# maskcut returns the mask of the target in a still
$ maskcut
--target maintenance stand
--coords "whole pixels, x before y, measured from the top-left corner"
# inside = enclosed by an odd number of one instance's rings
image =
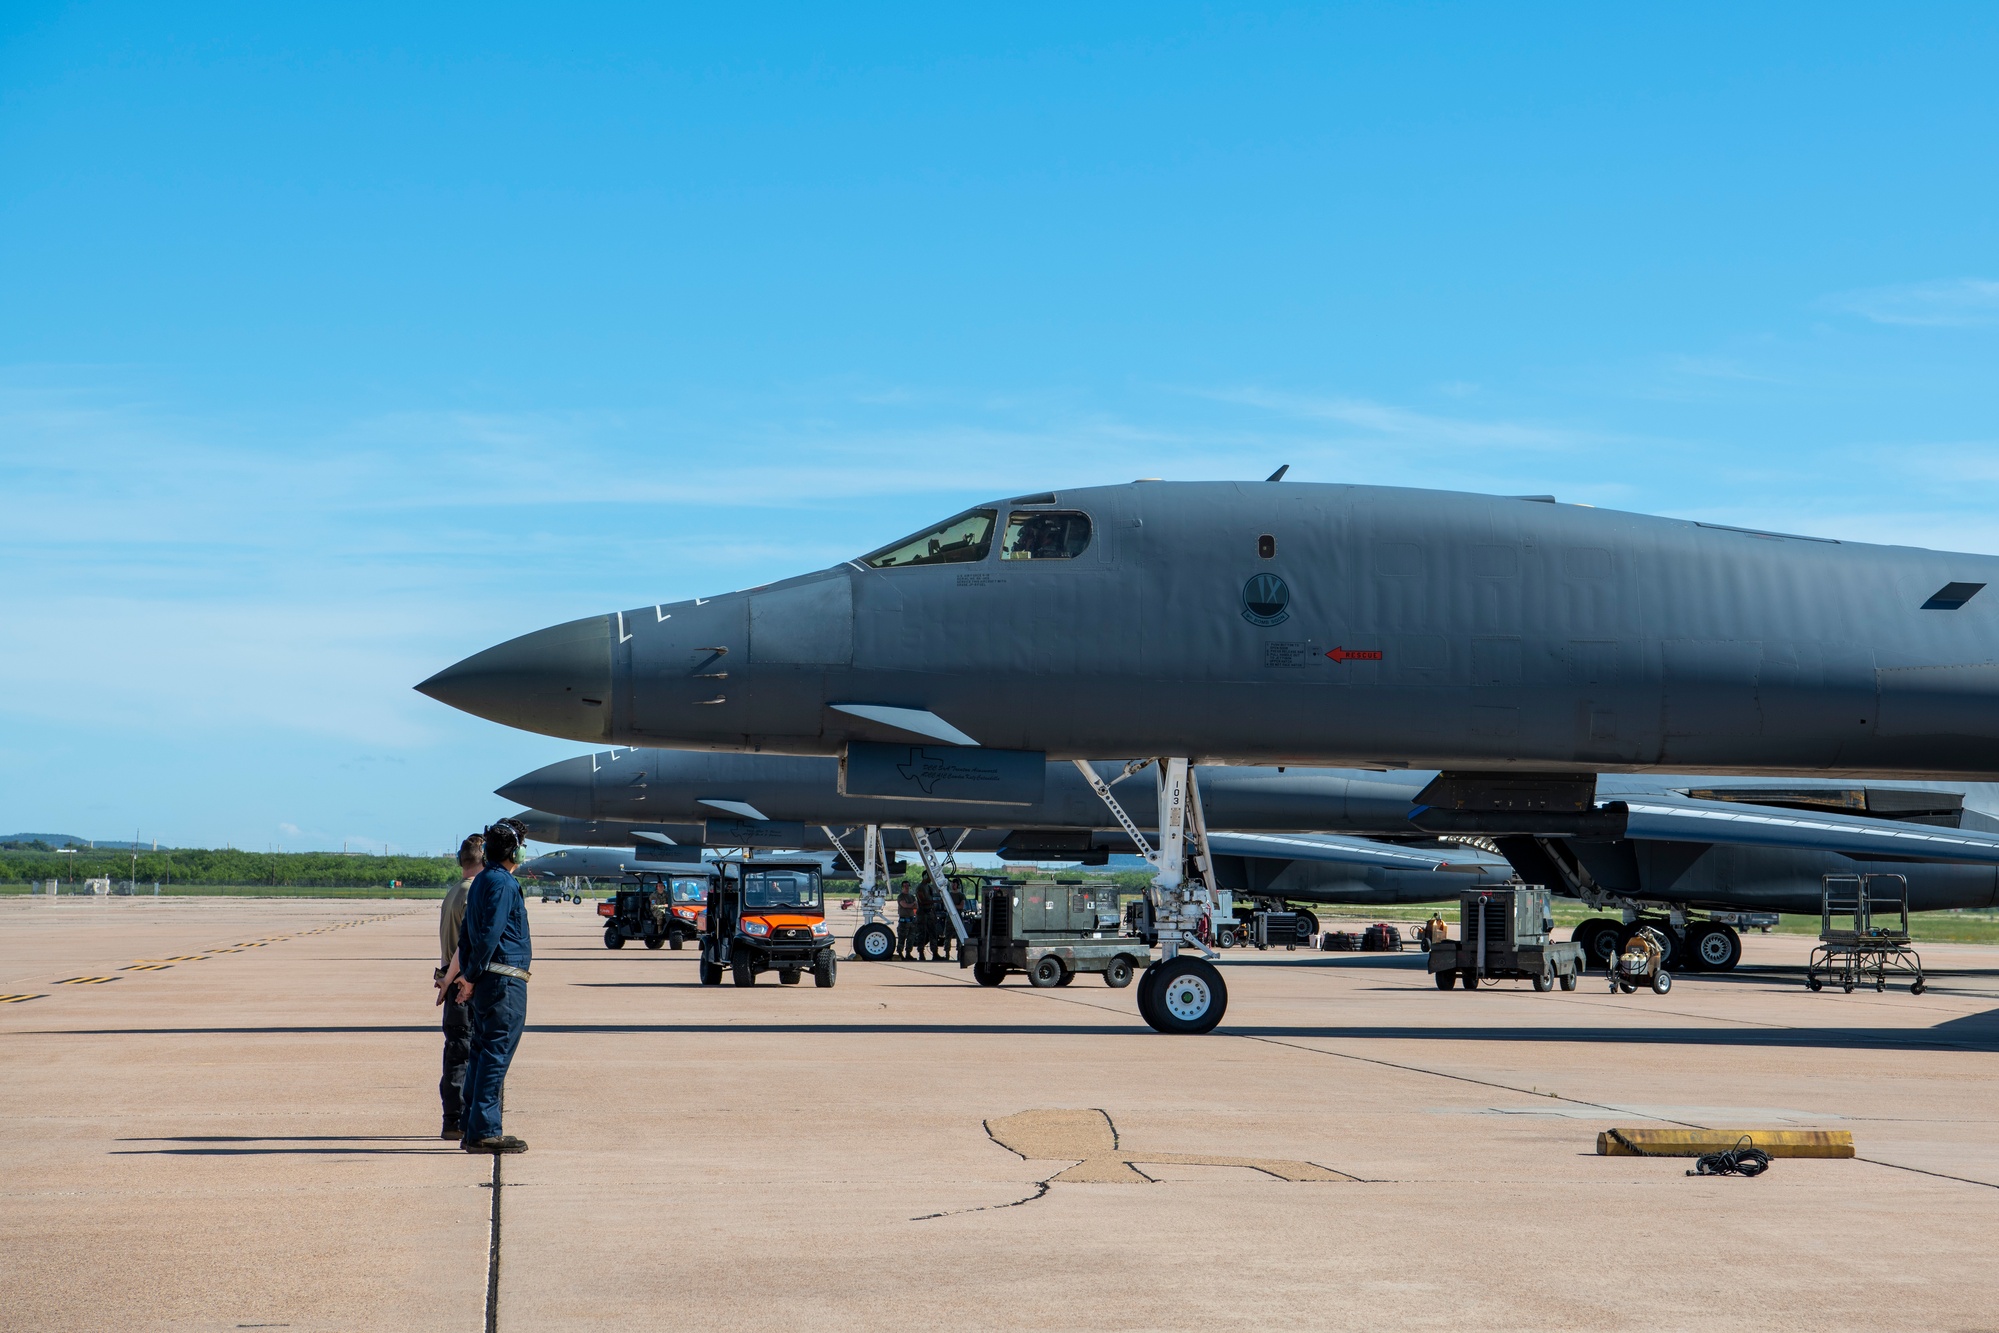
[[[1920,996],[1927,987],[1919,954],[1910,945],[1907,881],[1897,874],[1867,874],[1859,875],[1825,875],[1822,880],[1822,932],[1807,965],[1806,984],[1811,991],[1819,992],[1827,981],[1837,981],[1848,994],[1860,983],[1871,978],[1877,991],[1885,991],[1889,972],[1913,976],[1909,992]]]

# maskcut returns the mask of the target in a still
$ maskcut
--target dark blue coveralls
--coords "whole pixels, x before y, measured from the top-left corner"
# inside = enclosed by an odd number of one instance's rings
[[[472,1052],[465,1078],[463,1132],[468,1143],[501,1135],[501,1096],[504,1079],[524,1026],[527,982],[520,978],[489,972],[489,964],[499,963],[527,970],[531,967],[531,942],[522,891],[515,877],[500,867],[488,867],[475,879],[469,891],[460,939],[461,974],[474,983],[471,1000]]]

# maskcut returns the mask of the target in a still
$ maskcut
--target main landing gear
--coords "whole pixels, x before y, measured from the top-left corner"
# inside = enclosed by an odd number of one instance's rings
[[[1711,921],[1690,921],[1682,928],[1673,926],[1667,918],[1646,916],[1630,923],[1608,918],[1589,918],[1575,926],[1570,939],[1583,947],[1586,967],[1605,971],[1640,927],[1651,927],[1666,940],[1669,954],[1664,965],[1669,972],[1699,971],[1726,972],[1735,968],[1743,955],[1741,938],[1732,925]]]
[[[1225,1015],[1228,999],[1226,983],[1197,934],[1203,919],[1212,919],[1215,908],[1212,862],[1207,850],[1205,821],[1189,761],[1185,759],[1156,759],[1159,847],[1155,852],[1088,762],[1078,760],[1075,765],[1157,873],[1146,891],[1140,916],[1141,930],[1157,942],[1161,956],[1139,975],[1136,988],[1139,1013],[1152,1028],[1162,1033],[1195,1035],[1212,1031]],[[1182,948],[1208,953],[1208,958],[1181,953]]]

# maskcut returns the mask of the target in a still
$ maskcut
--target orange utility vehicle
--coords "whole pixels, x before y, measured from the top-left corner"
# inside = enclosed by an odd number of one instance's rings
[[[714,863],[716,872],[702,916],[700,983],[719,986],[725,968],[739,987],[753,985],[759,972],[776,971],[782,984],[797,984],[809,968],[819,988],[835,985],[837,966],[833,940],[824,915],[821,863],[814,860],[724,858]]]

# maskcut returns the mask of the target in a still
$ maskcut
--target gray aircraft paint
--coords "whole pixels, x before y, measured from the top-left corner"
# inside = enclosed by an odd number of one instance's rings
[[[1999,582],[1994,557],[1795,537],[1569,505],[1458,493],[1299,483],[1160,483],[1081,489],[990,506],[1000,526],[1018,508],[1087,512],[1094,537],[1077,559],[1002,561],[998,540],[981,562],[875,569],[854,562],[746,592],[598,615],[524,636],[469,658],[418,686],[436,698],[499,722],[587,742],[837,755],[849,741],[908,741],[909,733],[838,710],[834,704],[884,705],[930,712],[987,747],[1044,752],[1054,758],[1172,753],[1207,760],[1444,768],[1999,777],[1999,592],[1986,591],[1951,609],[1924,609],[1946,584]]]
[[[1965,806],[1960,829],[1688,799],[1685,790],[1766,785],[1706,777],[1612,775],[1603,780],[1601,794],[1632,808],[1634,836],[1615,840],[1569,839],[1600,887],[1615,893],[1712,910],[1815,912],[1823,874],[1902,873],[1917,911],[1999,905],[1999,822],[1989,812],[1998,793],[1985,784],[1920,783],[1897,789],[1932,790],[1985,804]],[[751,803],[790,831],[891,821],[953,827],[986,824],[967,836],[965,850],[991,851],[1015,829],[1095,830],[1093,845],[1122,851],[1130,844],[1108,825],[1107,812],[1071,764],[1048,764],[1041,803],[1027,808],[942,802],[931,805],[847,797],[835,790],[837,762],[825,758],[623,749],[560,761],[508,783],[499,795],[598,819],[697,818],[703,801],[719,795]],[[1210,826],[1235,832],[1312,832],[1356,835],[1421,836],[1408,820],[1416,797],[1434,773],[1365,773],[1311,768],[1204,767],[1196,772]],[[1149,769],[1113,787],[1142,829],[1155,823]],[[1289,891],[1247,866],[1231,867],[1227,887],[1281,895]],[[1426,901],[1438,895],[1433,882],[1399,883],[1392,890],[1422,897],[1317,897],[1315,901]],[[1828,780],[1792,779],[1786,785],[1805,791],[1840,787]],[[1120,764],[1093,765],[1108,780],[1119,777]],[[1274,847],[1255,859],[1276,862],[1283,853]],[[1307,867],[1297,876],[1323,875]]]

